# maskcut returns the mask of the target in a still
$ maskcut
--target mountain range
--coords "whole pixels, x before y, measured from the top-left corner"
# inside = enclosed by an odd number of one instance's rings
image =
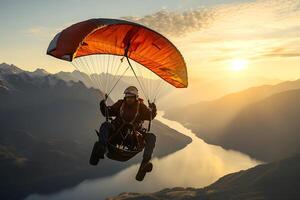
[[[32,193],[51,193],[78,184],[84,180],[97,178],[111,175],[141,160],[141,154],[124,164],[106,159],[100,163],[98,167],[89,166],[88,162],[92,147],[97,138],[94,131],[104,119],[99,113],[99,100],[103,97],[98,89],[88,88],[81,82],[65,81],[42,70],[38,70],[34,72],[26,72],[12,65],[1,64],[0,71],[0,167],[0,199],[21,199]],[[185,147],[192,140],[157,121],[154,121],[152,130],[157,136],[157,143],[154,156],[159,157],[167,155]]]
[[[173,110],[168,110],[166,113],[168,118],[176,120],[195,131],[199,137],[212,144],[216,144],[230,149],[234,149],[248,154],[257,159],[265,161],[272,161],[284,158],[300,151],[300,146],[296,144],[300,142],[299,132],[300,126],[298,122],[300,114],[298,103],[299,99],[300,79],[293,81],[288,81],[275,85],[265,85],[257,87],[253,87],[242,91],[226,95],[224,97],[211,101],[203,101],[199,103],[186,106]],[[177,113],[185,113],[180,115]]]
[[[103,118],[99,113],[98,104],[103,95],[100,91],[91,87],[80,72],[61,72],[53,75],[41,69],[31,72],[24,71],[13,65],[1,64],[0,69],[0,176],[0,199],[21,199],[32,193],[51,193],[77,184],[86,179],[91,179],[111,175],[130,165],[140,161],[140,155],[126,163],[117,163],[106,159],[99,167],[92,167],[87,164],[92,145],[96,138],[93,129],[98,128]],[[277,199],[298,199],[299,195],[298,186],[300,159],[298,153],[300,149],[299,123],[300,111],[298,104],[300,97],[300,80],[282,82],[275,85],[266,85],[255,87],[229,94],[215,100],[205,101],[176,108],[166,107],[166,113],[168,118],[176,120],[191,128],[201,138],[207,142],[243,152],[257,159],[270,162],[253,168],[224,176],[212,185],[201,189],[193,188],[172,188],[149,194],[125,193],[109,199],[114,200],[128,200],[153,199],[158,200],[179,199],[207,199],[211,200],[228,199],[262,200]],[[156,121],[153,126],[153,131],[157,133],[158,141],[155,153],[157,157],[165,156],[186,146],[192,140]],[[125,78],[117,88],[117,93],[122,93],[124,85],[132,83]]]

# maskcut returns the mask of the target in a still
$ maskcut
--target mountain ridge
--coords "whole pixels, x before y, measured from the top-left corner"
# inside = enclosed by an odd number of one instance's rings
[[[237,127],[240,123],[235,119],[239,118],[241,112],[248,107],[267,98],[280,93],[300,89],[300,79],[293,81],[288,81],[275,85],[270,85],[250,88],[240,92],[227,95],[217,100],[202,102],[195,105],[178,108],[177,112],[170,110],[166,112],[166,117],[180,122],[197,133],[197,136],[209,143],[214,144],[233,149],[249,154],[253,156],[257,156],[257,154],[251,152],[250,150],[246,151],[241,147],[237,148],[230,144],[224,144],[224,138],[226,139],[225,133],[230,131],[228,127],[236,123]],[[268,161],[279,159],[285,157],[286,155],[282,157],[269,157],[260,155],[257,159],[261,159]],[[237,133],[234,138],[227,134],[227,138],[233,143],[239,143],[233,140],[239,135]],[[252,126],[258,129],[263,129],[257,120],[258,124]],[[240,137],[243,137],[243,129],[239,129]],[[296,102],[293,102],[296,111],[297,109]],[[252,150],[256,148],[253,142]],[[176,113],[184,113],[186,114],[179,115]],[[295,123],[294,129],[298,127]],[[285,134],[289,135],[287,129]],[[291,108],[287,103],[286,107]],[[256,115],[252,112],[253,118]],[[284,122],[281,122],[281,123],[284,128]],[[293,109],[290,109],[290,113],[292,113]],[[272,132],[272,128],[267,131]],[[287,125],[289,121],[285,121]],[[269,144],[267,140],[265,144]],[[292,97],[296,99],[296,96]]]
[[[223,147],[237,150],[241,150],[251,156],[266,161],[272,161],[284,158],[299,152],[300,150],[299,146],[300,138],[299,132],[300,128],[298,121],[300,117],[300,110],[297,105],[300,100],[300,89],[294,89],[275,94],[255,103],[251,104],[240,111],[236,117],[227,125],[217,142],[222,144]]]

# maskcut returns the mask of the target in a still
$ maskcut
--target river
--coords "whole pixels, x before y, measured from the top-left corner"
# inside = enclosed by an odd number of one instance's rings
[[[226,174],[250,168],[260,163],[246,155],[236,151],[226,150],[218,146],[208,144],[196,136],[191,130],[186,128],[178,122],[164,118],[161,111],[156,119],[168,126],[189,137],[192,138],[192,142],[184,148],[174,153],[159,159],[153,159],[154,168],[152,172],[148,174],[143,182],[137,182],[134,178],[138,168],[138,164],[129,167],[110,177],[95,179],[97,180],[86,180],[75,187],[66,189],[54,194],[48,195],[33,194],[27,197],[26,200],[80,200],[84,199],[93,200],[101,200],[107,197],[117,195],[122,192],[152,192],[167,188],[180,186],[183,187],[200,187],[207,186]]]

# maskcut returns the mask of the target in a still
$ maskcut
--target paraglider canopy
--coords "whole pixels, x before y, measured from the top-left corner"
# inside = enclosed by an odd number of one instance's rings
[[[47,54],[51,55],[57,58],[72,62],[73,59],[85,56],[100,54],[106,54],[124,56],[131,59],[147,68],[167,82],[178,88],[185,88],[188,84],[186,64],[182,56],[176,47],[166,38],[157,32],[139,24],[123,20],[98,18],[100,19],[92,19],[77,23],[69,27],[57,34],[48,47]]]

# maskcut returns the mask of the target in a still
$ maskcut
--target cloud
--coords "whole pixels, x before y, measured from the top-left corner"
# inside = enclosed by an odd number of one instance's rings
[[[273,57],[300,57],[300,53],[293,52],[291,53],[279,53],[281,54],[275,53],[271,54],[267,54],[264,56]]]
[[[176,40],[184,54],[188,63],[192,66],[203,66],[212,68],[219,67],[214,62],[221,64],[229,60],[236,58],[243,58],[260,62],[263,60],[275,58],[281,58],[281,64],[284,63],[284,59],[299,57],[300,47],[300,0],[294,0],[285,1],[281,0],[266,0],[264,1],[256,1],[248,3],[239,3],[229,4],[213,7],[211,12],[214,13],[212,22],[202,30],[191,32],[184,39]],[[284,48],[283,52],[276,52],[275,49]]]
[[[296,42],[292,44],[288,44],[284,46],[278,47],[280,48],[271,49],[271,50],[262,56],[266,57],[283,57],[287,58],[292,57],[300,57],[300,52],[299,45],[300,47],[300,42]]]
[[[285,58],[298,57],[300,50],[300,45],[292,45],[300,43],[300,0],[259,0],[255,1],[238,3],[221,4],[206,8],[198,8],[191,10],[187,10],[183,12],[162,10],[153,14],[142,17],[124,17],[125,19],[143,24],[166,35],[181,50],[190,69],[197,68],[204,66],[212,69],[216,67],[218,62],[220,64],[236,58],[241,58],[258,61],[275,57]],[[284,48],[285,52],[272,52],[279,48]]]
[[[144,25],[164,34],[175,36],[182,36],[190,32],[200,30],[206,27],[213,21],[214,17],[214,12],[209,9],[198,9],[181,12],[170,11],[163,9],[153,14],[142,17],[136,17],[128,16],[123,18],[127,20],[136,22]]]

